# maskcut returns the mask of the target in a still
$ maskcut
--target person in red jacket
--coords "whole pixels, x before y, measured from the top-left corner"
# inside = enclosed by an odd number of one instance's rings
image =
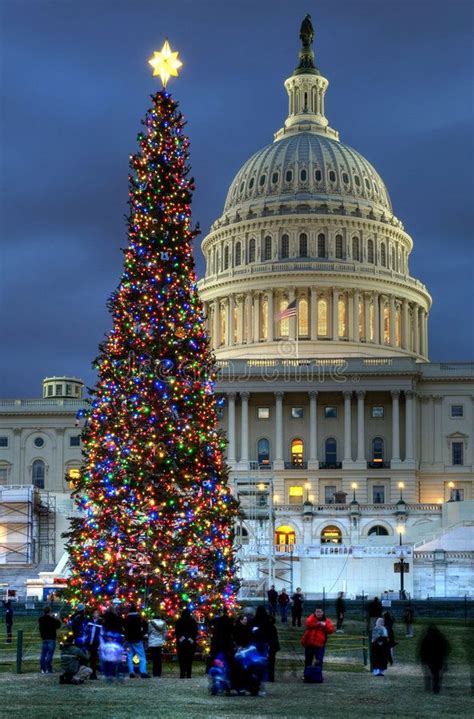
[[[305,626],[306,628],[303,636],[301,642],[305,650],[305,667],[312,666],[314,662],[322,668],[325,649],[328,635],[335,632],[335,628],[331,620],[325,617],[324,611],[320,608],[315,608],[314,613],[309,616],[306,620]]]

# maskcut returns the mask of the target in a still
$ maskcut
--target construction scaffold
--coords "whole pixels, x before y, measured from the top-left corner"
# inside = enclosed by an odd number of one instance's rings
[[[55,563],[56,503],[55,496],[34,486],[17,486],[11,485],[0,487],[0,566],[19,566]]]

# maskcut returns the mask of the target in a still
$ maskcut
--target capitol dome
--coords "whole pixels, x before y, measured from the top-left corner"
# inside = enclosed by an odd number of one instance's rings
[[[273,142],[254,154],[237,173],[230,186],[221,216],[214,222],[201,247],[207,263],[205,277],[198,283],[217,359],[246,358],[281,359],[283,354],[298,359],[311,358],[376,357],[411,356],[424,361],[428,358],[427,320],[432,298],[422,283],[409,274],[409,257],[414,244],[393,212],[388,191],[376,170],[360,153],[339,141],[339,133],[330,126],[325,114],[325,95],[329,82],[314,65],[314,53],[310,45],[301,46],[298,66],[285,83],[289,104],[288,116],[282,128],[275,133]]]

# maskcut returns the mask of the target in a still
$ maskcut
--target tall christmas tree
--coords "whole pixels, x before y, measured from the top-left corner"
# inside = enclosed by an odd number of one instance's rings
[[[81,515],[74,520],[67,543],[72,571],[68,590],[73,603],[81,600],[91,606],[103,606],[114,599],[173,615],[185,606],[206,617],[235,604],[235,580],[232,543],[236,504],[227,486],[227,471],[221,455],[225,444],[216,427],[215,371],[197,290],[191,244],[196,234],[190,226],[190,208],[193,186],[187,163],[189,142],[183,131],[184,121],[171,95],[164,89],[152,96],[152,104],[143,122],[145,130],[138,135],[139,151],[130,158],[128,240],[121,283],[108,302],[114,325],[101,347],[96,364],[98,375],[83,433],[84,461],[76,492]],[[156,53],[153,62],[163,65],[163,54],[166,50],[165,77],[177,56],[166,43],[161,53]]]

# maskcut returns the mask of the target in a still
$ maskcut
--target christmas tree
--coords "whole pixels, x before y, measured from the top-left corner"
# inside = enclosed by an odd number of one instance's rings
[[[74,520],[67,541],[71,568],[69,595],[73,604],[79,601],[102,608],[113,600],[136,603],[141,609],[174,615],[186,606],[200,616],[211,617],[224,608],[234,607],[236,586],[232,542],[237,506],[227,486],[227,472],[222,455],[225,441],[216,428],[215,370],[197,290],[191,244],[196,234],[190,223],[190,204],[194,186],[187,166],[189,142],[183,131],[184,120],[170,94],[164,89],[152,96],[152,104],[143,122],[145,130],[138,135],[139,151],[130,158],[128,240],[121,283],[108,302],[114,326],[101,346],[97,361],[98,381],[92,395],[83,433],[84,461],[76,490],[80,516]]]

